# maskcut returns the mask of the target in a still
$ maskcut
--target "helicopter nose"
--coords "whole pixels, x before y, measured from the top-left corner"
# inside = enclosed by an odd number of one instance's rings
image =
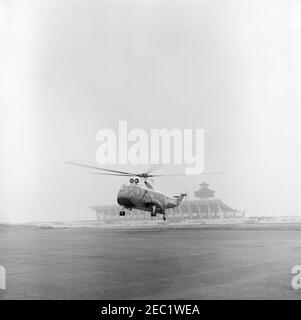
[[[129,190],[120,189],[117,196],[117,201],[120,206],[129,207],[131,207],[133,205],[131,199],[130,200],[130,195],[128,191]]]

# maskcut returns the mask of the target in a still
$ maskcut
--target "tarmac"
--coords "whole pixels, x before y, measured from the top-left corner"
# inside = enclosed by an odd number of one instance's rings
[[[74,228],[68,229],[44,229],[36,227],[20,226],[0,227],[0,264],[5,267],[7,275],[7,290],[0,290],[0,299],[219,299],[301,299],[301,289],[295,291],[290,284],[293,278],[291,271],[294,265],[301,265],[301,224],[275,225],[212,226],[196,228],[182,227],[173,228],[115,229]]]

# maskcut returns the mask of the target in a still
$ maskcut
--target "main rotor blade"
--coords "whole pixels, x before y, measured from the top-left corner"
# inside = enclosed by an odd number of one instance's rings
[[[150,177],[162,177],[179,176],[194,176],[192,175],[187,175],[183,173],[184,174],[161,174],[155,175],[157,174],[151,175],[148,176]],[[219,174],[223,174],[226,172],[224,171],[218,171],[214,172],[203,172],[198,175],[204,175]]]
[[[130,177],[133,175],[124,174],[122,174],[114,173],[116,174],[112,173],[104,173],[96,172],[92,172],[92,174],[101,175],[115,176]],[[133,176],[135,176],[134,174]]]
[[[150,174],[152,175],[148,175],[148,177],[158,177],[173,176],[185,176],[185,174]]]
[[[65,163],[70,165],[82,167],[93,169],[109,172],[118,173],[126,175],[135,175],[135,174],[128,172],[114,170],[102,168],[94,166],[84,164],[73,162],[67,162]]]

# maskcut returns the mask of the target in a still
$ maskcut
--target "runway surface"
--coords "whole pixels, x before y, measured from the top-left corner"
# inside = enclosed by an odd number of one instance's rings
[[[196,229],[183,228],[169,229],[125,230],[71,229],[44,229],[28,227],[16,227],[0,228],[0,262],[7,270],[7,289],[0,294],[1,299],[223,299],[301,299],[301,290],[297,291],[291,288],[292,275],[291,270],[294,265],[301,265],[301,225],[290,226],[286,225],[262,227],[215,227]]]

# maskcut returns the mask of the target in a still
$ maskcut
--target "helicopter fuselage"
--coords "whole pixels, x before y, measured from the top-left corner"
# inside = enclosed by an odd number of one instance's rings
[[[117,196],[117,200],[118,204],[124,208],[129,209],[134,209],[158,213],[165,214],[165,210],[170,208],[174,208],[178,206],[185,195],[183,194],[178,197],[172,197],[168,196],[161,192],[155,190],[148,187],[142,183],[134,183],[123,184],[120,189]]]

